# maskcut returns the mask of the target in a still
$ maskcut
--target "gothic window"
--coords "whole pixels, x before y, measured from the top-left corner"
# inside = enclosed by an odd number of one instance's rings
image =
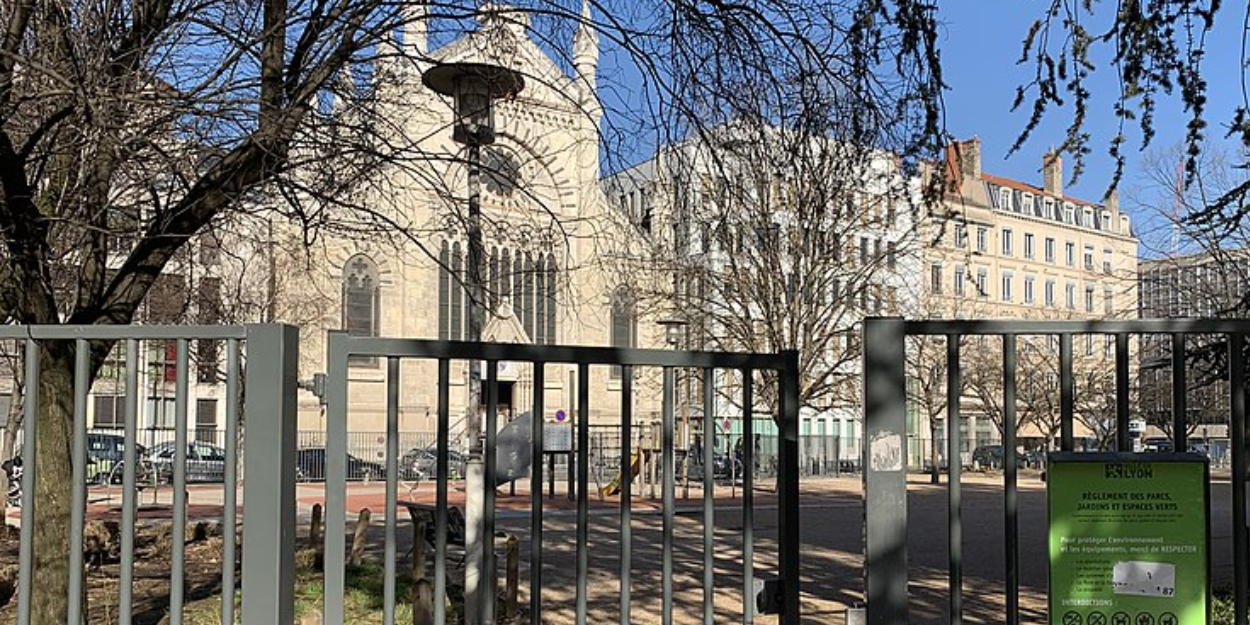
[[[546,323],[548,299],[545,266],[545,255],[539,254],[532,268],[532,277],[535,284],[535,306],[534,323],[530,334],[535,344],[544,344],[548,343],[546,335]]]
[[[619,288],[612,294],[611,309],[611,347],[632,348],[636,346],[636,312],[634,295],[624,288]],[[620,366],[613,366],[610,374],[612,379],[618,379],[622,376]]]
[[[343,329],[353,336],[377,336],[379,328],[379,299],[378,276],[376,265],[365,255],[357,255],[350,258],[345,265],[344,270],[342,300]],[[356,365],[375,365],[377,360],[369,357],[352,357],[349,362]]]
[[[547,343],[552,344],[557,343],[556,334],[556,298],[557,280],[555,260],[553,255],[548,255],[546,269],[547,291],[548,302],[547,307],[546,330],[546,337]]]
[[[448,289],[450,296],[450,312],[448,333],[451,340],[460,340],[464,338],[464,300],[463,285],[459,279],[463,266],[463,257],[460,244],[457,242],[452,244],[450,262],[447,275]]]
[[[451,290],[449,265],[450,261],[450,254],[448,242],[442,241],[439,257],[438,288],[439,307],[438,312],[438,340],[448,340],[450,336],[450,294]]]

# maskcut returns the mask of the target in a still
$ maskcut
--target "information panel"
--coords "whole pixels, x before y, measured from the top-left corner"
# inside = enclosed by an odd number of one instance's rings
[[[1052,453],[1048,470],[1049,560],[1049,620],[1052,625],[1206,625],[1209,611],[1208,565],[1208,467],[1206,457],[1199,454],[1072,453]]]

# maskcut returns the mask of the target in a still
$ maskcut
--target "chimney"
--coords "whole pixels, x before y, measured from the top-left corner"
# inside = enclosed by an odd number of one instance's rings
[[[972,139],[960,142],[957,145],[958,156],[960,165],[960,170],[964,178],[980,179],[981,175],[981,165],[980,142],[979,138],[974,136]]]
[[[1062,159],[1060,153],[1052,149],[1043,156],[1044,190],[1046,194],[1059,198],[1063,198],[1062,163]]]
[[[1111,214],[1113,219],[1118,218],[1119,212],[1119,201],[1118,190],[1111,189],[1104,201],[1104,206]]]

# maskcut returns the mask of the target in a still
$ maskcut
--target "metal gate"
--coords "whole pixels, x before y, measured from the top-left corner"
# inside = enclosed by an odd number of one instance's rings
[[[688,511],[701,520],[701,545],[674,544],[678,517],[674,395],[676,370],[696,370],[703,385],[703,431],[712,433],[717,393],[729,393],[738,407],[760,406],[757,384],[761,379],[772,381],[780,435],[777,501],[776,577],[782,591],[776,595],[784,624],[799,623],[798,418],[797,353],[753,354],[455,342],[358,337],[335,332],[328,339],[325,571],[323,623],[344,623],[345,560],[346,446],[349,405],[349,359],[372,358],[385,364],[387,433],[385,502],[384,623],[394,623],[396,592],[397,459],[400,452],[396,444],[402,366],[419,360],[436,362],[437,408],[437,474],[435,506],[434,617],[440,625],[449,619],[445,599],[449,586],[449,448],[453,418],[450,399],[453,362],[484,361],[486,375],[484,397],[485,475],[493,477],[499,404],[494,389],[498,362],[532,366],[531,459],[543,458],[543,429],[547,367],[574,367],[577,381],[574,449],[590,450],[591,367],[620,367],[620,475],[631,475],[636,374],[647,369],[660,372],[662,397],[661,512],[645,519],[634,514],[630,479],[622,479],[619,508],[606,512],[620,520],[613,542],[619,542],[619,569],[609,570],[592,562],[591,544],[604,545],[605,538],[591,535],[589,453],[575,455],[576,517],[573,544],[544,537],[555,515],[544,513],[542,472],[532,470],[529,477],[528,527],[521,530],[528,541],[528,622],[542,623],[543,613],[559,603],[544,582],[551,571],[543,562],[563,550],[573,550],[572,607],[577,625],[588,623],[592,590],[606,590],[620,599],[610,611],[619,611],[619,623],[630,624],[636,570],[642,565],[631,556],[642,546],[634,536],[659,516],[660,566],[660,621],[666,625],[675,621],[711,623],[718,620],[716,594],[727,554],[719,552],[714,522],[731,513],[715,511],[717,488],[713,445],[702,445],[702,504]],[[753,445],[743,448],[741,485],[741,553],[733,554],[739,573],[743,623],[754,622],[757,569]],[[674,558],[676,550],[695,552],[702,563],[701,600],[686,613],[675,614]],[[485,548],[479,562],[486,590],[477,594],[482,623],[495,623],[495,550]],[[474,535],[494,538],[497,519],[494,486],[484,486],[482,525]],[[743,419],[748,441],[752,435],[750,418]],[[601,605],[594,620],[603,620]]]
[[[293,327],[270,325],[224,326],[6,326],[0,327],[0,341],[17,342],[24,356],[24,388],[40,388],[40,355],[50,343],[62,344],[73,357],[72,389],[73,407],[71,430],[72,481],[68,521],[68,623],[84,622],[84,532],[88,509],[88,397],[92,390],[89,359],[92,341],[116,341],[120,378],[114,392],[124,405],[117,411],[124,424],[122,439],[121,475],[109,474],[108,481],[120,480],[119,593],[115,604],[118,622],[131,623],[135,601],[136,531],[143,526],[137,517],[142,459],[137,457],[140,371],[150,365],[141,354],[145,342],[174,350],[172,361],[161,364],[175,388],[172,425],[177,452],[168,479],[173,486],[168,617],[174,625],[181,623],[187,596],[184,527],[188,519],[186,452],[190,429],[188,422],[188,386],[192,376],[191,345],[212,343],[211,360],[201,361],[215,371],[224,366],[222,398],[226,421],[224,483],[221,494],[221,588],[231,589],[220,603],[221,621],[235,623],[234,589],[238,583],[237,511],[243,415],[247,414],[246,438],[250,448],[264,452],[243,454],[243,465],[250,477],[242,499],[249,518],[243,533],[242,578],[242,618],[245,623],[290,623],[292,615],[295,513],[293,466],[281,464],[293,458],[295,439],[295,403],[298,333]],[[37,556],[41,566],[58,567],[64,564],[46,554],[35,554],[35,511],[50,502],[36,499],[37,463],[26,461],[22,475],[21,519],[16,621],[20,625],[31,622]],[[39,454],[39,394],[27,392],[24,407],[22,455],[29,460]],[[243,402],[242,387],[252,388]]]
[[[1232,457],[1231,518],[1212,519],[1211,526],[1231,527],[1233,562],[1233,604],[1236,625],[1247,623],[1247,594],[1250,587],[1250,554],[1247,550],[1246,469],[1246,393],[1245,346],[1250,320],[1026,321],[907,321],[895,318],[866,319],[864,330],[865,440],[865,573],[868,622],[872,625],[904,625],[910,622],[907,523],[907,449],[909,380],[916,374],[909,369],[910,342],[926,337],[945,337],[946,455],[949,475],[947,493],[949,622],[958,625],[964,620],[962,492],[960,460],[962,375],[960,341],[964,337],[1001,337],[1002,420],[1011,426],[1003,429],[1003,572],[1005,583],[1004,621],[1010,625],[1020,623],[1018,476],[1021,461],[1017,453],[1018,338],[1041,336],[1058,351],[1060,449],[1071,452],[1075,447],[1074,420],[1076,414],[1073,339],[1078,336],[1098,336],[1108,343],[1104,365],[1114,363],[1114,445],[1118,451],[1132,451],[1130,432],[1132,376],[1131,338],[1152,337],[1165,347],[1163,361],[1171,370],[1171,400],[1173,450],[1186,451],[1187,344],[1202,337],[1206,346],[1224,357]]]

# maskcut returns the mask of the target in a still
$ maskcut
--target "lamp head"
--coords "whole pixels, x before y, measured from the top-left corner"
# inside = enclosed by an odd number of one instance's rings
[[[426,87],[440,94],[452,96],[456,119],[453,131],[453,141],[467,145],[488,145],[495,141],[494,100],[518,95],[524,86],[524,80],[520,72],[501,66],[482,63],[444,63],[433,66],[422,75],[422,82]]]

